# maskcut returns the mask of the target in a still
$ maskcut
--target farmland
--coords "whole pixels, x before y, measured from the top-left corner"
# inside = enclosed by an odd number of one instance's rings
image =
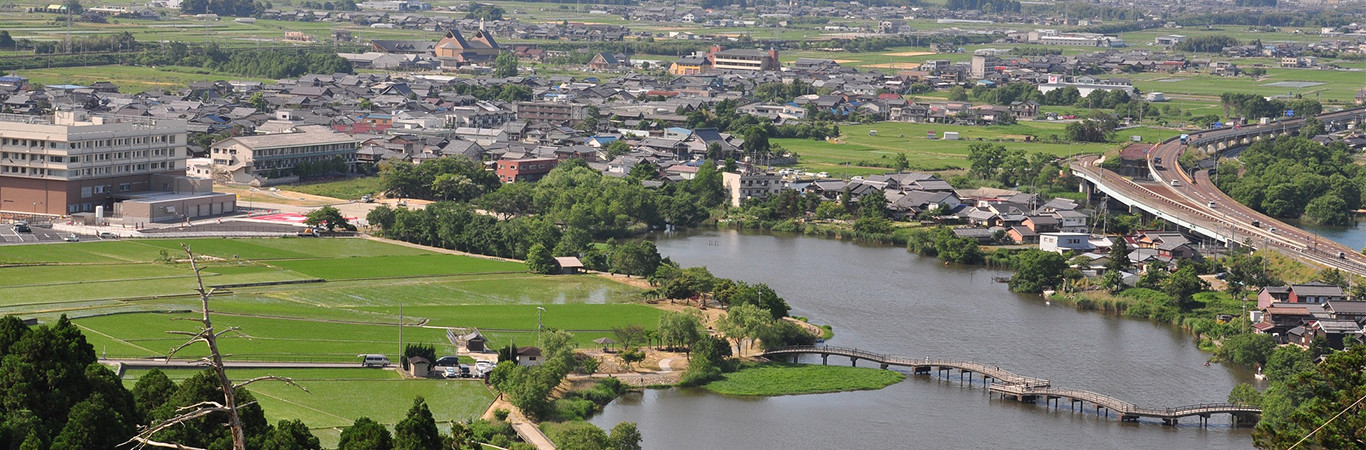
[[[14,265],[0,268],[0,313],[51,320],[61,313],[71,316],[102,355],[113,358],[138,358],[164,355],[180,339],[164,331],[190,329],[189,312],[197,306],[193,273],[178,247],[184,242],[200,256],[206,286],[228,286],[215,295],[213,306],[221,326],[242,326],[245,337],[225,337],[223,344],[231,359],[285,361],[352,361],[358,353],[396,353],[402,319],[404,342],[428,342],[444,352],[453,352],[445,329],[483,328],[493,344],[504,345],[512,341],[535,342],[537,306],[546,308],[545,326],[576,331],[580,344],[608,335],[611,329],[635,323],[653,329],[659,313],[654,308],[630,303],[640,297],[636,288],[594,276],[542,276],[527,273],[523,263],[441,253],[365,239],[192,239],[184,240],[135,240],[0,247],[0,260]],[[189,350],[185,357],[201,356]]]
[[[416,396],[424,397],[439,424],[476,418],[489,406],[494,396],[482,382],[470,380],[405,380],[395,371],[357,368],[353,369],[241,369],[228,372],[235,381],[266,375],[288,376],[308,389],[306,393],[294,387],[278,383],[255,383],[249,389],[263,408],[269,422],[273,424],[284,419],[302,419],[326,448],[335,448],[342,427],[348,426],[360,417],[369,417],[392,428],[404,415]],[[197,371],[186,369],[163,370],[174,381],[179,382],[193,375]],[[127,370],[124,375],[125,386],[131,388],[147,370]]]
[[[965,126],[884,122],[879,124],[842,126],[840,139],[833,141],[821,141],[806,139],[773,139],[772,142],[800,155],[800,167],[816,172],[825,171],[833,176],[858,175],[886,172],[887,168],[869,164],[890,164],[895,153],[905,153],[913,170],[948,170],[967,168],[968,145],[979,140],[997,142],[1009,148],[1020,148],[1030,152],[1043,152],[1060,156],[1067,156],[1082,153],[1100,153],[1121,144],[1103,143],[1037,142],[1040,138],[1048,141],[1053,135],[1062,135],[1065,124],[1057,122],[1022,122],[1016,125],[1002,126]],[[1140,129],[1119,132],[1123,137],[1131,134],[1144,135],[1145,140],[1171,137],[1179,132],[1173,131]],[[942,140],[944,132],[958,132],[960,136],[958,141]],[[930,131],[936,132],[933,139],[926,137]],[[1025,142],[1026,137],[1036,141]]]

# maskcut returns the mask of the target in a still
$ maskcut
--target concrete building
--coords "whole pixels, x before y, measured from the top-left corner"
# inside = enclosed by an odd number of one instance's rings
[[[1095,250],[1095,246],[1091,244],[1089,235],[1084,233],[1054,232],[1038,233],[1039,241],[1039,248],[1043,251],[1059,253],[1065,253],[1069,251],[1086,252]]]
[[[777,70],[781,67],[776,49],[765,51],[746,49],[740,49],[720,50],[720,46],[713,46],[707,57],[713,69],[724,70],[734,70],[757,71]]]
[[[210,152],[215,171],[228,181],[239,183],[267,182],[267,178],[287,178],[300,163],[320,163],[340,158],[349,170],[354,167],[357,151],[360,141],[348,135],[337,133],[324,126],[300,125],[287,127],[283,132],[266,135],[234,137],[212,144]]]
[[[989,55],[974,55],[971,60],[971,78],[978,79],[984,78],[988,74],[996,71],[995,66],[1000,63],[999,58]]]
[[[538,181],[558,165],[558,158],[529,158],[527,159],[501,159],[495,162],[495,172],[501,182],[505,183]]]
[[[0,211],[52,215],[66,215],[84,212],[94,212],[96,207],[103,206],[107,209],[135,194],[166,189],[152,179],[156,175],[184,176],[189,155],[186,149],[186,121],[177,119],[154,119],[142,117],[109,115],[92,115],[82,111],[58,111],[51,118],[45,117],[0,114]]]
[[[723,184],[728,193],[733,206],[740,206],[742,202],[750,198],[765,198],[771,195],[777,195],[782,188],[779,175],[771,173],[757,172],[746,172],[740,173],[722,172]]]
[[[515,105],[517,118],[519,120],[532,123],[537,122],[545,122],[562,125],[576,125],[585,119],[586,105],[574,103],[540,102],[520,102]]]

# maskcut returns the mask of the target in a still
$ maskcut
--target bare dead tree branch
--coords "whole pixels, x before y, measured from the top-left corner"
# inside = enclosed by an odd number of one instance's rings
[[[307,388],[295,382],[292,378],[269,375],[258,377],[235,384],[233,388],[240,388],[258,381],[278,381],[298,388],[306,392],[312,393]]]

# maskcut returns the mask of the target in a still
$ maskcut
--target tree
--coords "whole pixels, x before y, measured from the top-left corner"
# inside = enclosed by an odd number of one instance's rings
[[[315,226],[324,225],[330,233],[336,228],[339,227],[346,229],[350,227],[346,219],[337,208],[330,206],[325,206],[319,209],[309,212],[306,216],[304,223],[310,226]]]
[[[643,339],[645,330],[641,325],[632,324],[624,327],[614,327],[612,331],[618,342],[625,348],[635,348]]]
[[[1260,407],[1262,399],[1262,393],[1253,386],[1247,383],[1238,383],[1231,391],[1228,397],[1228,402],[1241,405],[1256,407]]]
[[[612,450],[640,450],[643,437],[641,433],[634,422],[621,422],[612,429],[607,441],[607,449]]]
[[[440,199],[452,201],[458,201],[462,202],[471,200],[479,196],[483,191],[483,187],[476,183],[468,177],[462,174],[454,173],[443,173],[435,177],[432,182],[431,191],[436,194]]]
[[[528,250],[526,262],[528,268],[531,272],[543,274],[552,274],[556,272],[558,267],[550,251],[543,245],[539,243],[534,243]]]
[[[494,62],[494,70],[493,75],[496,77],[503,77],[503,78],[516,76],[518,72],[518,59],[514,53],[505,51],[498,54]]]
[[[313,435],[307,426],[303,421],[297,419],[293,420],[282,420],[268,433],[263,445],[262,450],[321,450],[319,439]]]
[[[898,173],[906,170],[911,166],[905,153],[897,152],[896,156],[893,158],[893,162],[894,168]]]
[[[1183,310],[1190,310],[1194,305],[1193,295],[1208,289],[1208,283],[1199,278],[1192,266],[1185,266],[1173,273],[1163,284],[1163,292],[1172,297]]]
[[[668,311],[661,313],[657,330],[660,334],[660,338],[669,348],[690,347],[702,337],[700,318],[694,310],[688,310],[684,312]]]
[[[1298,135],[1307,138],[1311,138],[1325,133],[1325,128],[1323,122],[1316,117],[1309,117],[1298,131]],[[1303,112],[1298,112],[1299,114],[1303,114]]]
[[[363,450],[386,449],[394,448],[393,438],[387,429],[382,425],[367,417],[359,417],[353,424],[342,431],[338,445],[338,450]]]
[[[153,369],[137,379],[132,392],[138,411],[149,412],[155,410],[169,401],[171,395],[176,389],[175,385],[166,374],[159,369]]]
[[[1327,193],[1311,200],[1304,208],[1304,218],[1318,224],[1333,225],[1346,225],[1352,222],[1352,214],[1348,207],[1347,202],[1333,193]]]
[[[1056,287],[1061,284],[1063,271],[1067,268],[1066,259],[1060,254],[1033,249],[1028,249],[1015,255],[1011,264],[1016,270],[1009,282],[1010,289],[1015,292],[1026,293],[1041,293],[1044,289]]]
[[[11,36],[8,30],[0,30],[0,49],[6,49],[17,50],[15,40]]]
[[[608,443],[607,433],[595,425],[585,422],[568,422],[556,433],[550,436],[558,448],[570,449],[597,450],[606,448]]]
[[[1131,262],[1129,258],[1130,251],[1127,244],[1127,240],[1122,236],[1118,236],[1114,240],[1109,253],[1106,268],[1109,271],[1122,272],[1129,270],[1131,266]]]
[[[1282,383],[1274,383],[1263,400],[1264,414],[1253,433],[1254,443],[1260,448],[1288,448],[1301,442],[1309,448],[1366,448],[1366,409],[1360,406],[1366,396],[1366,373],[1360,369],[1366,365],[1366,346],[1359,345],[1327,355],[1323,362],[1299,373]],[[1280,402],[1275,408],[1270,408],[1272,402]]]
[[[442,444],[441,434],[437,427],[434,418],[423,397],[417,396],[404,419],[400,420],[395,426],[394,439],[395,449],[404,450],[425,450],[441,448]]]
[[[133,424],[127,422],[107,403],[102,395],[96,394],[73,406],[67,416],[66,423],[52,442],[52,448],[114,448],[124,441],[128,435],[132,434]]]
[[[645,359],[645,355],[643,351],[637,348],[631,348],[620,353],[619,356],[628,369],[632,367],[633,365],[642,361]]]
[[[1122,272],[1111,270],[1106,270],[1101,277],[1101,285],[1112,293],[1116,293],[1124,289],[1125,285],[1123,281],[1123,277]]]
[[[80,15],[84,10],[83,6],[79,0],[65,0],[61,5],[66,8],[68,13],[74,15]]]
[[[755,305],[746,303],[733,306],[728,310],[726,316],[720,320],[719,328],[725,336],[734,342],[741,355],[743,355],[744,341],[758,337],[764,327],[768,326],[773,320],[772,315]]]
[[[1232,336],[1226,339],[1221,347],[1216,350],[1215,355],[1225,360],[1247,366],[1261,366],[1266,364],[1268,356],[1276,349],[1276,343],[1270,335],[1257,333],[1246,333]]]

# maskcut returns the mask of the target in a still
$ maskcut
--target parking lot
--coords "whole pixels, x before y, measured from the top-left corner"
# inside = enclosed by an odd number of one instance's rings
[[[30,226],[30,232],[17,232],[13,222],[8,222],[0,225],[0,245],[7,244],[16,244],[46,242],[60,242],[72,234],[57,231],[50,228],[35,224]],[[98,236],[77,234],[80,241],[90,241],[101,240]]]

